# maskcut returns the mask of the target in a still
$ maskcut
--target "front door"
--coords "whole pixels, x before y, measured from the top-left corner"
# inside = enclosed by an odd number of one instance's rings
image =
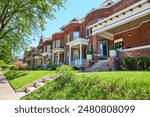
[[[100,42],[99,43],[99,49],[100,57],[107,57],[107,42],[106,41],[102,41]]]

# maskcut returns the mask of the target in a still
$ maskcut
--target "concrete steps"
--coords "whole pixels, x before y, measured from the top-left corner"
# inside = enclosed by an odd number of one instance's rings
[[[46,76],[29,84],[24,87],[17,90],[16,89],[16,94],[17,94],[19,98],[21,98],[25,96],[39,88],[43,86],[49,82],[59,77],[57,76],[59,75],[49,75],[47,76]]]
[[[94,72],[98,71],[96,72],[101,71],[108,71],[109,69],[107,65],[108,65],[108,60],[101,60],[97,61],[94,65],[91,66],[93,67],[87,68],[86,67],[85,72],[89,72],[96,71]]]

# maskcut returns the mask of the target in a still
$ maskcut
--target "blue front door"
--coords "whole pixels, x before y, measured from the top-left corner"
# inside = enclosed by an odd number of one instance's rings
[[[100,56],[103,57],[107,57],[107,43],[105,42],[100,42],[99,44],[99,48]]]

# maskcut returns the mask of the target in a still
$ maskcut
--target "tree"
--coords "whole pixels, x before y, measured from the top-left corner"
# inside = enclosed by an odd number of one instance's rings
[[[47,18],[52,19],[56,18],[54,16],[54,12],[56,12],[56,10],[64,6],[64,2],[65,4],[66,0],[0,0],[0,59],[5,60],[11,56],[13,52],[19,50],[19,49],[24,47],[28,44],[29,44],[31,38],[30,37],[35,35],[36,34],[40,33],[38,32],[44,30],[44,26],[46,22],[45,19]]]

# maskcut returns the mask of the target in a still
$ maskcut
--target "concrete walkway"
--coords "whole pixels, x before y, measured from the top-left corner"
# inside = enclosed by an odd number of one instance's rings
[[[3,74],[0,73],[0,100],[19,100],[19,98],[16,94],[13,89],[10,85],[9,83]]]

